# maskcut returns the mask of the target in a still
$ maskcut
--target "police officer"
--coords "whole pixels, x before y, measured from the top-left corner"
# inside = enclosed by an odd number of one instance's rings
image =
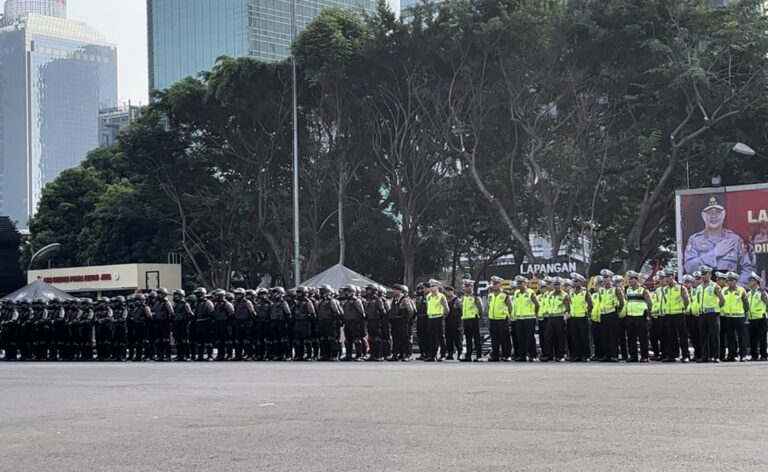
[[[94,316],[95,338],[97,360],[102,361],[108,360],[111,355],[112,350],[111,327],[113,313],[110,307],[110,300],[106,297],[100,297],[97,302],[94,311]]]
[[[749,290],[747,294],[749,305],[749,317],[751,361],[768,361],[768,351],[766,347],[766,335],[767,331],[766,318],[766,308],[768,305],[768,296],[765,291],[759,286],[764,280],[757,274],[753,271],[749,277]]]
[[[603,287],[600,289],[601,293],[601,336],[603,356],[600,360],[602,362],[618,362],[618,325],[619,313],[622,309],[624,304],[624,298],[622,288],[613,282],[614,273],[607,269],[603,269],[601,273],[604,283]]]
[[[79,346],[81,351],[80,358],[81,361],[93,361],[94,357],[93,335],[94,331],[94,312],[95,302],[89,298],[85,298],[81,300],[80,309],[80,316],[78,319],[79,341]]]
[[[689,344],[685,318],[685,313],[691,303],[687,289],[675,281],[676,273],[670,269],[662,273],[663,281],[661,289],[661,310],[664,319],[665,341],[666,352],[664,362],[674,362],[679,358],[684,363],[689,361],[690,355]]]
[[[213,356],[212,352],[213,346],[213,316],[214,306],[212,302],[208,297],[208,293],[206,289],[202,287],[197,287],[194,292],[197,302],[194,309],[197,347],[196,346],[197,356],[196,361],[213,360]]]
[[[362,341],[364,334],[365,310],[361,300],[358,298],[354,285],[347,285],[341,288],[342,305],[342,309],[344,324],[345,350],[344,360],[349,361],[353,360],[352,354],[353,346],[355,353],[354,360],[361,361],[364,355]]]
[[[49,360],[64,360],[64,353],[66,342],[66,330],[67,332],[66,316],[64,308],[64,301],[55,296],[50,302],[48,308],[48,316],[50,321],[49,356]]]
[[[696,362],[719,362],[720,342],[720,333],[719,315],[725,303],[725,301],[720,286],[711,280],[713,269],[707,266],[702,266],[698,269],[702,276],[701,283],[699,289],[697,302],[701,312],[699,319],[699,328],[701,348],[701,357],[696,360]]]
[[[150,342],[148,335],[148,325],[152,318],[152,312],[148,305],[146,294],[137,294],[134,309],[129,312],[129,322],[132,327],[135,353],[134,361],[139,362],[151,359],[148,349]]]
[[[387,316],[390,326],[392,337],[392,354],[388,361],[409,361],[411,356],[411,341],[410,337],[411,321],[415,314],[416,310],[415,305],[408,295],[410,289],[406,286],[401,284],[395,284],[393,287],[393,298]]]
[[[472,353],[475,352],[475,362],[481,362],[483,357],[482,350],[482,337],[480,333],[480,319],[485,310],[482,299],[474,293],[474,281],[467,279],[463,281],[461,304],[461,317],[467,348],[465,356],[460,360],[463,362],[468,362],[472,361]]]
[[[320,346],[320,350],[318,360],[323,361],[328,361],[337,360],[339,355],[338,348],[338,340],[336,336],[336,326],[341,317],[341,308],[333,296],[333,289],[329,285],[325,284],[319,287],[318,294],[320,298],[316,307],[317,321],[317,333]]]
[[[460,359],[463,351],[463,347],[461,319],[462,311],[461,300],[456,296],[454,287],[448,286],[445,290],[445,294],[448,305],[448,311],[445,318],[445,338],[447,349],[447,360],[454,360],[454,352],[456,355],[456,360]]]
[[[602,350],[603,344],[601,338],[602,327],[601,326],[601,316],[602,312],[601,299],[601,293],[600,289],[603,284],[603,277],[599,275],[595,277],[593,289],[591,289],[592,307],[590,319],[590,331],[592,342],[592,350],[593,354],[590,360],[592,361],[596,361],[604,357]]]
[[[230,322],[234,314],[234,308],[230,302],[226,299],[226,292],[222,289],[218,289],[213,292],[213,302],[214,306],[212,315],[213,319],[213,335],[217,350],[216,361],[225,361],[228,352]]]
[[[392,350],[391,330],[388,317],[389,315],[390,301],[387,297],[387,290],[383,287],[377,284],[377,295],[384,307],[384,312],[381,325],[382,331],[382,360],[386,360],[391,356]]]
[[[542,352],[541,361],[546,362],[550,360],[554,360],[559,363],[565,359],[565,355],[566,339],[565,334],[566,324],[565,320],[570,311],[570,297],[562,290],[562,279],[559,277],[555,277],[552,284],[553,288],[549,300],[550,304],[545,334],[546,341],[545,345],[547,350]]]
[[[299,286],[296,290],[296,296],[294,304],[292,308],[294,351],[295,352],[294,361],[301,361],[310,360],[312,353],[311,341],[312,323],[316,315],[314,303],[309,297],[309,291],[307,286]]]
[[[233,291],[235,299],[234,303],[233,330],[234,349],[235,355],[234,360],[240,361],[252,355],[252,348],[250,340],[253,322],[256,314],[252,302],[246,298],[246,291],[242,288],[238,288]]]
[[[745,327],[746,315],[749,310],[749,301],[745,289],[738,284],[740,278],[739,274],[732,272],[726,273],[727,283],[727,288],[723,290],[723,295],[725,302],[721,315],[721,321],[725,326],[724,330],[728,349],[728,354],[725,360],[727,362],[733,362],[737,360],[743,363],[746,359],[746,331]]]
[[[625,296],[626,320],[628,336],[628,356],[625,362],[649,362],[649,345],[647,317],[652,308],[652,298],[650,293],[645,287],[640,284],[640,273],[633,271],[628,271],[626,275],[628,282],[628,286],[625,291]],[[640,348],[640,357],[638,360],[638,341]]]
[[[255,350],[254,356],[254,360],[262,361],[266,359],[266,355],[267,339],[269,331],[269,314],[272,303],[269,298],[269,292],[264,288],[260,288],[256,290],[256,299],[253,303],[255,309],[256,315],[253,327],[253,333],[252,338]]]
[[[539,329],[539,338],[540,348],[542,356],[549,351],[547,344],[547,339],[545,335],[547,323],[549,319],[549,314],[551,302],[551,288],[550,283],[552,279],[550,277],[546,277],[539,280],[537,297],[539,301],[539,309],[537,314],[537,318]]]
[[[416,335],[418,339],[419,355],[418,360],[424,360],[427,356],[428,349],[427,310],[425,290],[426,286],[422,283],[419,283],[416,288],[416,292],[413,301],[416,308]]]
[[[308,357],[314,360],[318,359],[320,354],[319,351],[319,340],[317,328],[317,317],[310,317],[310,330],[311,350],[311,354],[308,353]],[[313,304],[316,314],[319,301],[319,297],[318,290],[314,287],[307,287],[308,293],[307,298]]]
[[[571,272],[570,276],[573,281],[573,287],[569,294],[570,302],[570,316],[567,327],[570,340],[571,351],[569,360],[575,362],[584,362],[588,361],[590,357],[589,335],[590,334],[588,320],[593,308],[593,302],[592,297],[584,287],[587,279],[580,274]]]
[[[171,320],[171,327],[176,348],[176,361],[186,361],[189,355],[189,343],[188,336],[189,320],[195,317],[187,300],[185,291],[181,289],[175,289],[172,293],[173,298]]]
[[[271,303],[269,315],[269,359],[275,361],[282,361],[290,357],[291,351],[288,341],[288,321],[291,314],[291,310],[285,298],[286,293],[283,287],[274,287],[271,291]]]
[[[170,361],[171,357],[170,338],[171,324],[173,317],[173,306],[168,299],[169,291],[164,288],[157,289],[155,302],[153,308],[153,325],[156,342],[156,361]]]
[[[515,362],[521,362],[534,361],[536,358],[536,343],[535,338],[536,320],[539,307],[539,301],[535,291],[528,286],[529,282],[528,279],[522,276],[516,276],[515,281],[517,288],[513,296],[513,307],[516,317],[516,337],[518,341],[518,347],[515,351]]]
[[[16,301],[9,300],[4,302],[0,311],[0,326],[2,330],[2,347],[5,353],[4,361],[16,361],[18,357],[17,335],[19,318],[19,314],[16,308]]]
[[[383,325],[385,322],[386,308],[381,298],[378,293],[378,287],[373,284],[366,285],[364,305],[366,324],[370,346],[371,347],[368,361],[382,361],[384,358],[384,352]]]
[[[80,353],[79,350],[79,331],[78,322],[80,315],[79,299],[74,299],[72,300],[68,300],[65,306],[66,328],[65,353],[64,359],[70,361],[75,360],[79,360]]]
[[[510,297],[502,291],[501,286],[503,279],[492,275],[490,292],[488,298],[488,308],[489,328],[491,339],[491,351],[489,357],[488,362],[509,361],[511,357],[511,339],[509,335],[509,320],[510,314],[513,308]]]
[[[127,330],[128,308],[126,304],[126,298],[122,296],[118,296],[112,299],[112,313],[111,328],[112,346],[111,359],[118,361],[125,361],[127,350]]]
[[[444,359],[446,352],[446,344],[444,335],[443,322],[446,315],[449,309],[445,295],[440,290],[441,283],[435,280],[430,280],[425,288],[427,309],[428,356],[423,360],[428,362],[441,361]],[[438,349],[440,350],[438,358]]]

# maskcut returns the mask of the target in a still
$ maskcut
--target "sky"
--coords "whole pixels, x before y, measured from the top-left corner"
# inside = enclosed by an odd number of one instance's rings
[[[135,104],[148,104],[147,28],[146,21],[146,0],[68,0],[67,17],[74,20],[84,21],[106,37],[107,41],[117,46],[118,60],[118,98],[120,103],[125,103],[129,100]]]

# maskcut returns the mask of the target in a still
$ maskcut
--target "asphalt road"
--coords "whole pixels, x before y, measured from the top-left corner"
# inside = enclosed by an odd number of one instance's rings
[[[768,364],[695,365],[427,364],[371,364],[275,363],[99,364],[48,363],[0,364],[0,471],[156,471],[161,470],[374,471],[521,471],[725,470],[768,471],[768,412],[764,403],[768,386]]]

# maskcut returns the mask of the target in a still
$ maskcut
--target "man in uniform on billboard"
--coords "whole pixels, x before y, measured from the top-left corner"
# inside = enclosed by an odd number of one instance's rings
[[[697,270],[699,266],[705,265],[724,272],[733,271],[741,274],[742,282],[746,284],[749,275],[752,271],[752,263],[744,243],[740,236],[734,232],[723,227],[726,216],[726,212],[721,195],[711,195],[706,197],[705,205],[701,213],[705,228],[689,237],[684,254],[684,266],[686,273],[692,273]]]

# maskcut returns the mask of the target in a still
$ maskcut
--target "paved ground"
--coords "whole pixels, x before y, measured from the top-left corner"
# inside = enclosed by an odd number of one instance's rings
[[[0,471],[154,471],[159,470],[380,471],[520,471],[719,470],[768,471],[768,411],[764,403],[768,386],[768,364],[656,365],[382,364],[67,364],[0,364]]]

